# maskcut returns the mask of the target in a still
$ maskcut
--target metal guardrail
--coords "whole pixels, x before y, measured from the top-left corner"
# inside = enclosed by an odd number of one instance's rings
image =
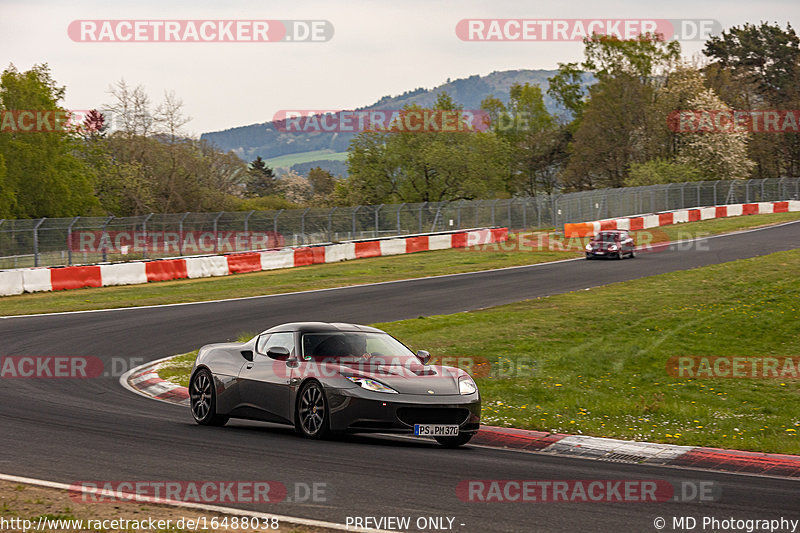
[[[393,204],[289,210],[203,213],[151,214],[131,217],[89,217],[0,220],[0,269],[81,264],[167,257],[205,253],[241,252],[279,246],[298,245],[502,225],[517,229],[540,229],[558,227],[567,222],[577,222],[694,207],[738,203],[800,199],[800,178],[691,182],[505,199]]]

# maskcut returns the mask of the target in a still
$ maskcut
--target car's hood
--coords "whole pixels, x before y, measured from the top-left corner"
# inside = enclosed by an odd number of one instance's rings
[[[425,365],[418,363],[413,363],[398,364],[394,363],[370,364],[331,362],[322,364],[328,366],[330,370],[346,376],[357,376],[376,380],[390,387],[400,393],[409,394],[432,395],[460,395],[458,383],[459,376],[468,375],[461,369],[443,366]]]

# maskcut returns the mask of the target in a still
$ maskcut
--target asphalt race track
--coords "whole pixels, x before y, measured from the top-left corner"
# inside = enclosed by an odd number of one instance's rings
[[[259,511],[344,523],[347,516],[411,516],[455,516],[455,531],[655,531],[654,518],[666,517],[668,531],[672,531],[672,516],[695,516],[699,524],[702,517],[754,519],[800,518],[799,481],[597,461],[470,447],[448,451],[432,443],[404,438],[356,437],[326,442],[304,441],[288,429],[233,420],[226,428],[196,427],[188,410],[135,395],[119,386],[117,375],[93,379],[0,379],[0,471],[4,473],[69,483],[85,480],[277,480],[291,489],[295,483],[327,483],[327,502],[287,503],[251,507]],[[351,321],[369,323],[468,310],[796,248],[800,245],[800,222],[640,254],[632,261],[570,261],[553,264],[304,293],[187,305],[0,319],[1,356],[30,355],[97,356],[110,368],[114,361],[150,360],[293,320]],[[464,479],[619,480],[716,481],[721,488],[721,501],[696,503],[464,503],[456,497],[455,486]]]

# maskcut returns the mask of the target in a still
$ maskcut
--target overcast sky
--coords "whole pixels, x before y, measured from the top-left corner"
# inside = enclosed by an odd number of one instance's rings
[[[349,1],[258,0],[138,1],[76,0],[65,2],[29,0],[0,0],[0,67],[12,63],[23,71],[38,63],[48,63],[58,83],[67,87],[65,106],[70,109],[94,109],[112,101],[107,93],[110,84],[122,78],[132,85],[142,84],[156,103],[166,90],[172,90],[184,101],[186,114],[193,118],[186,128],[193,134],[267,121],[280,109],[347,109],[370,104],[385,95],[394,95],[419,87],[431,88],[447,80],[510,69],[555,69],[558,62],[579,61],[583,55],[581,42],[466,42],[459,39],[455,30],[458,20],[475,18],[574,19],[716,19],[725,28],[749,22],[797,23],[800,2],[736,0],[707,2],[691,1],[602,1],[565,2],[393,0]],[[329,20],[336,31],[331,41],[320,43],[184,43],[103,43],[73,42],[66,31],[72,20],[168,20],[181,19],[204,20],[236,19],[249,20]],[[702,42],[682,42],[685,56],[699,53]]]

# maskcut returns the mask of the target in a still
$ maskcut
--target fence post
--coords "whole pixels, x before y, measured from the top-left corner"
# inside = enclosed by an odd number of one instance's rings
[[[424,202],[420,207],[418,213],[418,221],[419,225],[418,229],[418,233],[422,233],[423,229],[422,215],[423,209],[427,207],[428,203],[429,202]]]
[[[72,266],[72,227],[76,224],[80,217],[81,216],[75,216],[69,225],[67,231],[67,241],[68,261],[68,265]]]
[[[306,244],[305,233],[305,219],[306,215],[311,208],[309,207],[308,207],[302,212],[301,217],[301,227],[300,244],[302,245]]]
[[[179,221],[179,255],[183,257],[183,247],[185,239],[184,230],[184,221],[191,212],[185,212]]]
[[[401,212],[402,208],[407,204],[404,202],[397,207],[396,217],[397,223],[397,234],[399,235],[402,233],[401,228]]]
[[[375,210],[374,217],[374,237],[377,237],[379,233],[379,214],[380,210],[384,207],[384,204],[380,204]]]
[[[144,243],[143,258],[147,259],[148,242],[147,229],[147,223],[154,213],[149,213],[145,218],[143,222]]]
[[[218,221],[225,212],[219,212],[213,220],[213,231],[215,239],[214,244],[214,254],[218,253],[218,246],[219,242],[218,237]]]
[[[38,229],[47,218],[41,218],[35,225],[33,229],[33,234],[34,256],[34,266],[39,267],[39,260],[38,237]]]
[[[352,232],[351,239],[354,240],[356,239],[356,216],[357,212],[361,209],[362,205],[358,205],[353,211],[352,216]]]
[[[244,219],[243,224],[243,230],[247,237],[249,243],[246,249],[248,251],[253,250],[252,244],[252,240],[249,234],[249,218],[254,214],[255,210],[250,210],[247,214]],[[234,239],[234,243],[236,243],[236,249],[238,252],[238,246],[239,239]]]
[[[333,214],[337,209],[337,207],[333,207],[328,214],[328,240],[329,242],[333,242],[332,231],[332,220]]]
[[[116,217],[110,216],[104,223],[102,227],[101,238],[101,242],[103,246],[102,249],[102,261],[105,262],[107,261],[107,256],[108,248],[106,244],[108,242],[107,229],[108,224]]]
[[[283,211],[285,210],[283,209],[278,210],[278,211],[273,218],[273,231],[276,244],[279,242],[278,235],[279,235],[278,230],[278,218]]]

